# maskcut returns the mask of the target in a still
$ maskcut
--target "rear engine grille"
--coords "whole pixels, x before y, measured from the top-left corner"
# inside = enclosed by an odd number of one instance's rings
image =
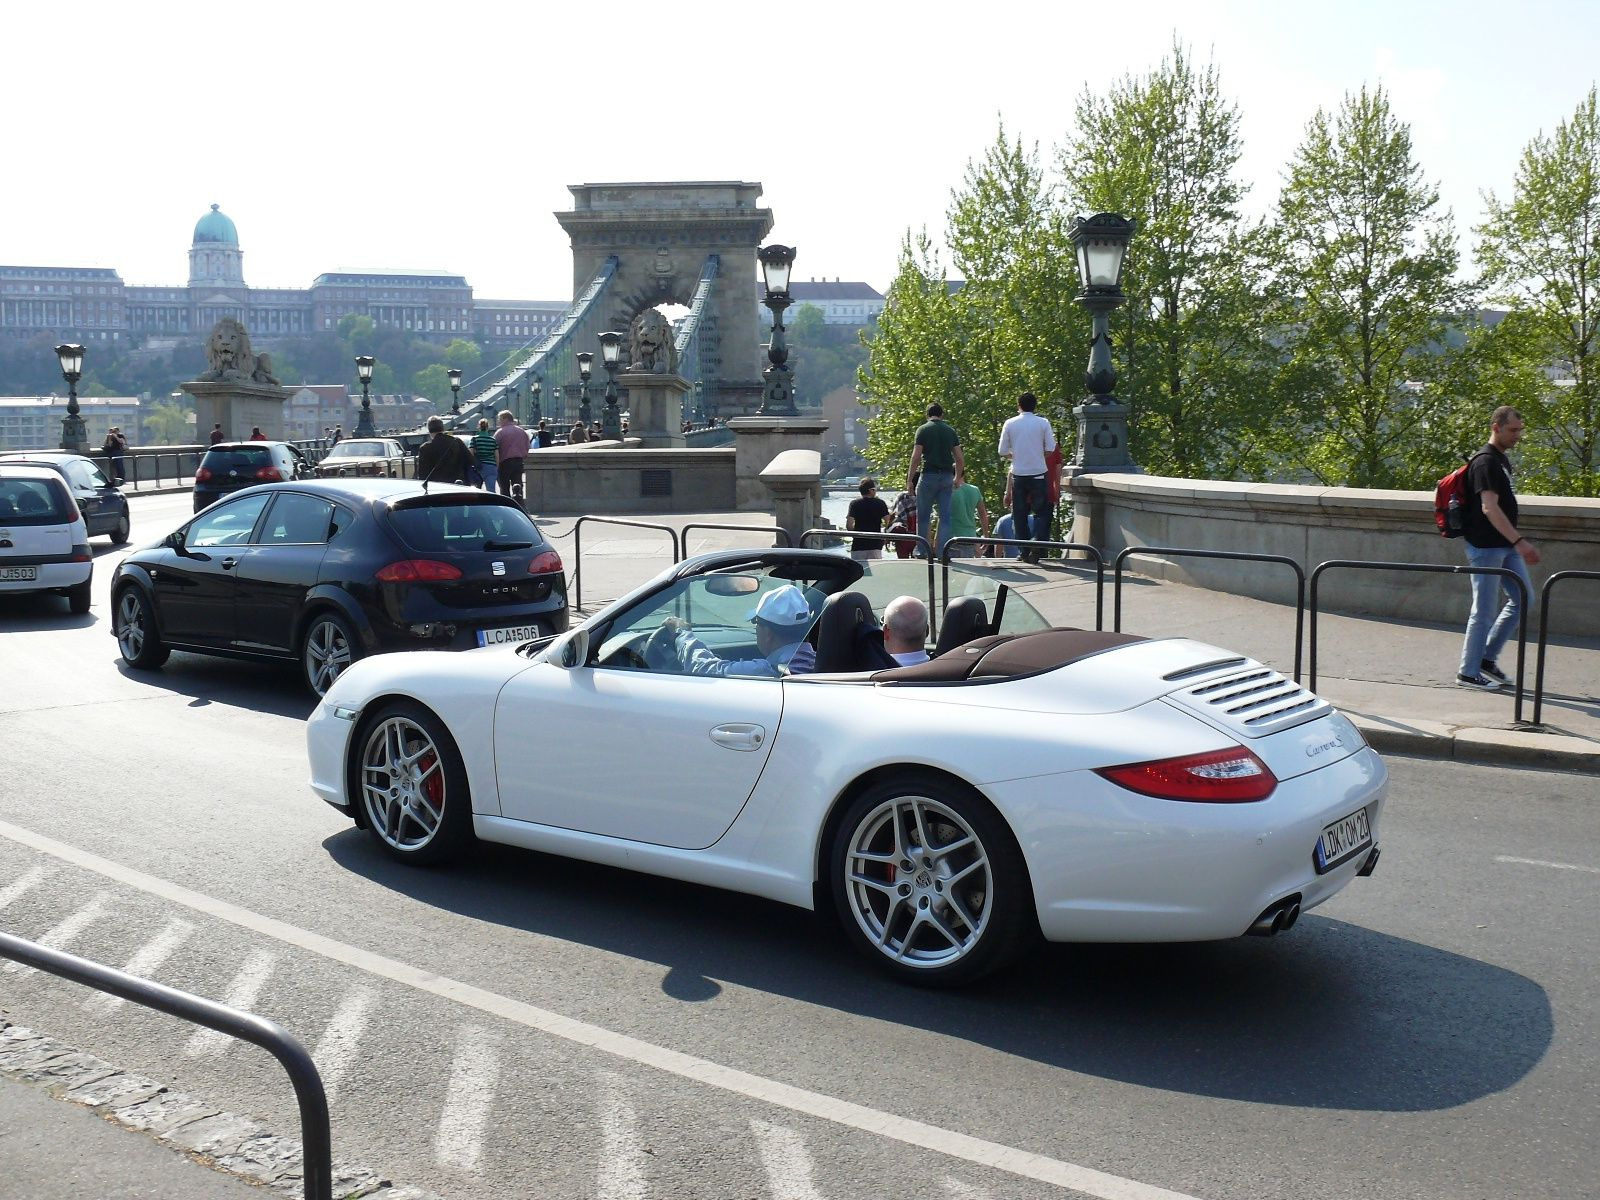
[[[550,578],[541,577],[520,581],[509,581],[504,579],[464,582],[434,587],[432,595],[445,607],[460,609],[473,609],[525,605],[546,600],[551,595],[552,585]]]
[[[1248,671],[1236,672],[1182,689],[1173,698],[1198,712],[1251,736],[1260,736],[1309,721],[1331,711],[1331,706],[1324,700],[1277,672],[1262,666]]]

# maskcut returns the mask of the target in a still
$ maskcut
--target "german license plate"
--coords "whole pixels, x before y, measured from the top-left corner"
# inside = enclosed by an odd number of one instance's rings
[[[1314,863],[1317,874],[1325,873],[1369,847],[1371,843],[1371,834],[1367,810],[1363,808],[1325,827],[1317,843],[1314,855]]]
[[[544,632],[538,624],[484,629],[477,631],[477,642],[480,647],[489,646],[514,645],[542,637]]]
[[[37,581],[37,569],[33,565],[23,567],[0,567],[0,581]]]

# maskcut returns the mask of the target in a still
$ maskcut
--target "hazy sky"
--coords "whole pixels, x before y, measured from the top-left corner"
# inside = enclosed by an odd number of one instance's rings
[[[6,116],[0,122],[0,263],[115,267],[128,284],[183,284],[193,224],[215,202],[237,223],[251,285],[305,287],[322,271],[381,267],[442,269],[466,275],[479,298],[569,299],[571,250],[551,212],[571,207],[569,183],[685,179],[759,181],[779,240],[799,246],[795,277],[862,279],[885,289],[908,226],[942,234],[949,193],[993,138],[999,121],[1050,156],[1069,128],[1077,95],[1157,65],[1175,36],[1220,68],[1223,89],[1240,104],[1252,208],[1267,209],[1309,117],[1363,84],[1383,83],[1413,133],[1416,157],[1456,215],[1464,251],[1486,187],[1508,196],[1519,154],[1530,137],[1570,115],[1595,78],[1600,57],[1600,4],[1593,0],[1456,1],[1350,0],[1320,4],[1218,0],[1100,4],[852,0],[797,3],[665,2],[382,4],[351,0],[80,2],[64,10],[37,3],[7,4],[0,19]]]

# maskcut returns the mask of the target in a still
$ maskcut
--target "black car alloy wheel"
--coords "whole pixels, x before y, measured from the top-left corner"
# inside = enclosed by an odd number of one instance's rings
[[[322,612],[313,617],[306,629],[302,645],[301,659],[304,678],[311,691],[318,697],[324,696],[337,678],[359,655],[356,636],[343,618],[332,612]]]
[[[136,585],[126,585],[117,595],[114,604],[114,627],[120,654],[130,667],[138,669],[151,669],[161,666],[169,656],[170,652],[157,635],[152,604]]]

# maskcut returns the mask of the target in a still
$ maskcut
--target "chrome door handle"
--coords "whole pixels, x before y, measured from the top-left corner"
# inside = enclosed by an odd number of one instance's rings
[[[224,570],[231,570],[236,564],[237,560],[232,557],[226,557],[221,560],[220,566]]]
[[[757,750],[764,744],[765,730],[762,726],[745,723],[730,723],[714,727],[710,732],[711,740],[717,744],[733,750],[748,752]]]

